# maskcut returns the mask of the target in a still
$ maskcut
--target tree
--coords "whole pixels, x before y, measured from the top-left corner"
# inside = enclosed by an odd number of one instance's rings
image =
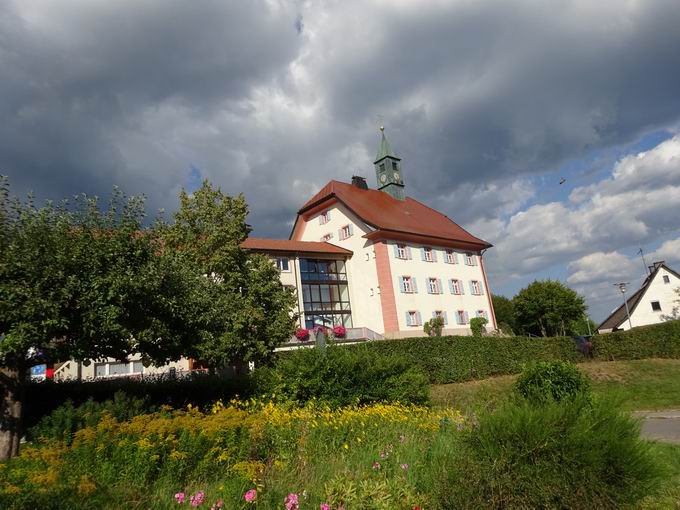
[[[193,350],[196,339],[211,338],[214,325],[208,321],[222,304],[215,301],[217,285],[196,271],[196,265],[188,254],[164,249],[156,229],[142,229],[144,214],[144,198],[128,198],[116,189],[106,209],[96,198],[78,197],[73,204],[63,203],[37,207],[30,196],[24,200],[10,197],[7,179],[0,178],[0,377],[2,393],[0,405],[0,460],[17,454],[20,440],[23,392],[30,366],[46,362],[111,358],[123,360],[134,354],[142,354],[145,359],[161,365]]]
[[[499,325],[499,329],[503,330],[506,333],[512,334],[516,329],[515,312],[512,300],[504,296],[498,295],[492,295],[492,302],[497,324]],[[506,331],[509,327],[510,331]]]
[[[183,190],[180,195],[180,206],[174,217],[174,223],[166,228],[163,235],[167,249],[186,254],[198,263],[199,271],[218,282],[215,303],[210,318],[215,334],[205,336],[196,346],[195,353],[198,358],[212,366],[245,361],[264,361],[270,357],[275,347],[290,339],[295,329],[296,319],[291,313],[296,302],[294,293],[281,285],[279,269],[265,256],[244,251],[240,246],[252,229],[246,223],[248,208],[243,195],[231,197],[212,187],[208,181],[204,181],[200,189],[190,195]]]
[[[470,328],[473,336],[477,337],[481,337],[485,331],[485,326],[488,322],[486,318],[482,317],[475,317],[470,320]]]
[[[543,336],[552,336],[572,334],[572,324],[576,321],[582,319],[586,311],[584,298],[558,281],[552,280],[535,281],[518,293],[513,299],[517,326],[520,332]]]
[[[680,286],[673,290],[677,294],[678,298],[674,301],[675,305],[671,311],[671,313],[662,315],[661,318],[664,321],[676,320],[680,319]]]
[[[436,316],[424,323],[424,333],[429,336],[441,337],[444,325],[444,321],[442,317]]]

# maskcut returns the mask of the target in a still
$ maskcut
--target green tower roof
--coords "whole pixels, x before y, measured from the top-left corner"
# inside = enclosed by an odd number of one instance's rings
[[[388,141],[385,136],[384,127],[380,126],[381,135],[381,139],[380,144],[377,155],[375,160],[376,162],[388,156],[393,158],[398,159],[392,151],[392,149]]]

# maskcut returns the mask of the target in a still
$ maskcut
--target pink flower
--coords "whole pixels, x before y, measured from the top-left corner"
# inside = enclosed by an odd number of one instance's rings
[[[299,510],[299,508],[298,495],[294,493],[289,493],[284,502],[287,510]]]
[[[377,461],[373,463],[372,468],[375,470],[380,470],[381,468],[381,464]]]
[[[218,508],[218,509],[223,507],[223,501],[222,499],[218,499],[216,503],[215,507]]]
[[[198,491],[198,492],[190,497],[190,503],[192,507],[197,507],[201,505],[204,502],[205,498],[205,493],[202,491]]]
[[[185,500],[185,495],[183,492],[179,492],[174,495],[174,496],[178,504],[183,504]]]
[[[406,471],[407,469],[408,471],[409,465],[407,463],[404,463],[400,464],[401,469]]]
[[[244,497],[245,501],[250,503],[255,501],[257,497],[257,494],[256,489],[251,489],[244,494]],[[222,500],[221,499],[218,503],[220,509],[221,507]]]
[[[329,504],[327,503],[321,503],[320,506],[320,510],[331,510],[331,508]]]

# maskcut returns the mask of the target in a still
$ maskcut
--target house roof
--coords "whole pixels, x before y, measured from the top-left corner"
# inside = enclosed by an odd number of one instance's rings
[[[626,300],[629,312],[631,316],[642,299],[650,285],[658,273],[662,268],[671,273],[680,279],[680,275],[662,262],[654,263],[654,269],[646,278],[641,287]],[[613,329],[617,328],[627,320],[627,316],[625,304],[623,303],[618,307],[598,326],[597,330],[606,329]]]
[[[399,200],[384,192],[372,189],[364,190],[350,184],[332,180],[327,184],[299,210],[298,215],[303,215],[316,208],[327,200],[334,198],[343,204],[371,227],[380,231],[388,237],[392,234],[406,234],[436,239],[454,241],[473,246],[477,249],[491,248],[491,244],[472,235],[445,215],[409,197],[404,200]]]
[[[269,239],[249,237],[241,244],[242,248],[255,251],[274,252],[298,252],[328,254],[345,255],[351,256],[353,252],[338,246],[325,242],[298,241],[290,240]]]

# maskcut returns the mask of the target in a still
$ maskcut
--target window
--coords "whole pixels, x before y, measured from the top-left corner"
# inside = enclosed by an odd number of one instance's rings
[[[452,264],[456,264],[458,263],[457,254],[452,250],[446,250],[446,255],[445,259],[446,263]]]
[[[661,311],[661,306],[659,301],[652,301],[651,304],[652,310],[655,311]]]
[[[104,377],[125,376],[143,373],[144,369],[142,361],[135,361],[131,362],[119,362],[97,363],[95,365],[95,378]]]
[[[477,310],[476,313],[476,317],[489,319],[488,318],[487,313],[485,310]]]
[[[402,276],[400,280],[401,289],[402,293],[417,293],[417,289],[416,282],[415,278],[410,276]]]
[[[379,170],[382,174],[385,170],[385,165],[386,164],[382,163],[379,166]]]
[[[328,327],[339,325],[352,328],[352,320],[345,262],[341,260],[315,259],[301,258],[299,263],[302,286],[303,307],[305,324],[305,328],[312,328],[318,325]]]
[[[407,259],[407,247],[404,245],[399,244],[397,245],[396,246],[396,257],[400,259]]]
[[[439,279],[435,278],[428,278],[427,282],[428,284],[428,293],[433,294],[441,294],[441,284]]]
[[[392,161],[392,170],[397,171],[398,171],[398,166],[396,161]]]
[[[432,312],[432,317],[435,318],[441,318],[443,321],[444,325],[448,325],[448,320],[446,311],[436,310]]]
[[[344,240],[352,236],[353,232],[353,225],[346,225],[342,227],[341,227],[338,232],[339,238],[340,240]]]
[[[470,286],[471,294],[474,295],[482,295],[481,284],[479,281],[472,280],[474,281],[470,281]]]
[[[468,313],[462,310],[457,310],[456,315],[457,324],[462,325],[468,324],[469,320]]]
[[[322,213],[321,213],[319,217],[319,224],[323,225],[329,222],[330,220],[330,211],[326,211]]]
[[[476,262],[475,255],[470,253],[466,253],[465,256],[465,261],[466,265],[471,266],[477,265],[476,264]]]
[[[456,279],[451,279],[450,281],[449,279],[450,292],[455,295],[460,295],[463,293],[462,290],[462,286],[460,280]]]
[[[418,326],[421,324],[421,320],[420,313],[417,311],[409,311],[407,312],[406,313],[406,321],[408,326]]]
[[[283,272],[290,272],[291,270],[290,271],[289,259],[287,258],[281,257],[283,258],[277,258],[276,260],[276,264],[280,271]]]
[[[328,233],[321,237],[321,242],[327,242],[333,238],[333,234],[332,233]]]
[[[432,248],[428,247],[423,247],[422,250],[422,259],[423,261],[432,262],[436,262],[436,256]]]
[[[663,278],[663,280],[664,284],[668,284],[670,283],[670,279],[668,275],[664,275]]]

